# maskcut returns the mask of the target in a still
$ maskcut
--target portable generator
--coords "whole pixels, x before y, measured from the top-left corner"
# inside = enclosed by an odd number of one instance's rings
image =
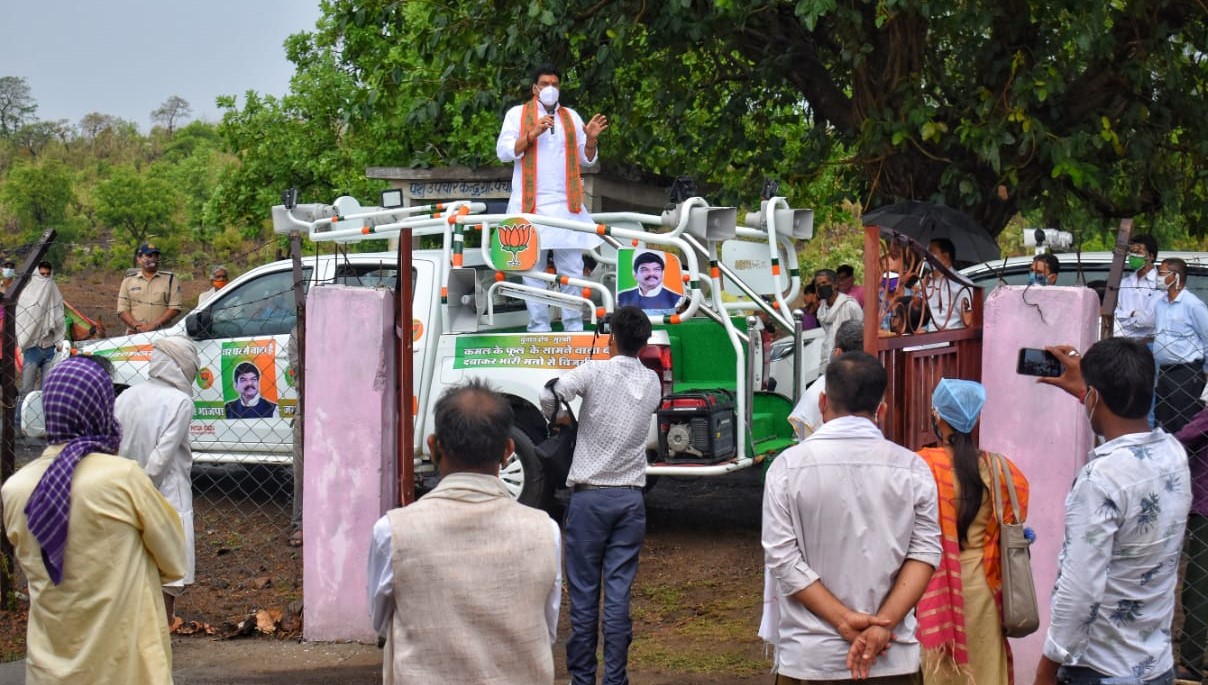
[[[737,452],[735,427],[736,419],[733,393],[722,388],[678,393],[664,396],[657,412],[660,458],[669,463],[712,464],[732,458]]]

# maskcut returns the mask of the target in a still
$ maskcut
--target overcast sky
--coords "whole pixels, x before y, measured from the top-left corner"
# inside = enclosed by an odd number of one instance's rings
[[[56,2],[44,0],[0,0],[0,76],[25,77],[38,107],[36,117],[42,120],[66,119],[76,125],[83,116],[94,111],[134,121],[145,134],[151,127],[150,112],[174,94],[189,101],[195,118],[218,122],[220,115],[214,100],[219,95],[243,96],[247,89],[278,96],[287,93],[294,66],[285,58],[283,42],[290,34],[313,29],[319,14],[318,0],[71,0]]]

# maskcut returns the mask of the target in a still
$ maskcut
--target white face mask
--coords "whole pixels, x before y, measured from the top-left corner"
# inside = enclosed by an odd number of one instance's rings
[[[553,107],[558,103],[559,97],[559,91],[557,87],[551,85],[543,88],[539,91],[538,97],[541,103],[547,107]]]
[[[15,269],[11,268],[4,268],[0,272],[0,276],[6,279],[13,278],[15,275]]]

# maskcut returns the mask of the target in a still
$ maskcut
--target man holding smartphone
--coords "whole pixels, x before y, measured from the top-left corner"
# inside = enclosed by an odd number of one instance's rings
[[[1059,683],[1137,685],[1175,682],[1169,628],[1173,620],[1180,554],[1191,500],[1190,476],[1185,449],[1168,432],[1148,426],[1149,392],[1154,380],[1154,358],[1143,343],[1126,338],[1109,338],[1092,345],[1083,358],[1071,345],[1048,347],[1065,368],[1059,378],[1040,378],[1038,382],[1057,386],[1081,401],[1093,432],[1106,441],[1091,452],[1089,462],[1079,471],[1065,502],[1065,537],[1051,603],[1050,622],[1034,685],[1055,685]]]

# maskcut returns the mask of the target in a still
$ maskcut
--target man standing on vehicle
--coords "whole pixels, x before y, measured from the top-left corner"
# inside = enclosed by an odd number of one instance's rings
[[[160,250],[152,243],[143,243],[137,250],[138,269],[128,274],[122,282],[119,291],[116,310],[119,317],[127,326],[126,334],[158,330],[170,324],[181,311],[182,305],[181,286],[172,272],[158,270]]]
[[[1121,280],[1114,316],[1116,337],[1127,337],[1150,342],[1154,335],[1154,311],[1157,300],[1161,297],[1162,290],[1158,283],[1154,264],[1158,251],[1156,239],[1150,235],[1137,235],[1130,239],[1126,264],[1127,272]]]
[[[885,439],[876,423],[885,410],[886,371],[876,358],[863,352],[848,352],[831,362],[821,402],[825,423],[805,441],[780,453],[766,473],[763,507],[762,543],[776,598],[772,631],[778,685],[859,680],[892,685],[921,684],[920,655],[913,611],[941,557],[936,485],[927,464],[916,454]]]
[[[565,520],[567,581],[569,585],[571,634],[567,641],[567,669],[575,685],[588,685],[596,683],[600,593],[604,589],[604,685],[627,684],[627,658],[633,632],[629,609],[631,587],[638,568],[638,559],[645,533],[646,516],[643,495],[646,478],[646,438],[662,393],[658,375],[641,364],[637,357],[652,333],[648,316],[635,306],[617,308],[611,316],[610,360],[589,361],[558,379],[552,392],[548,386],[541,393],[542,412],[548,417],[562,401],[583,397],[576,445],[567,483],[572,493]]]
[[[1177,433],[1202,407],[1200,397],[1205,385],[1205,353],[1208,348],[1208,306],[1191,292],[1186,290],[1187,266],[1183,259],[1169,258],[1162,261],[1157,271],[1158,282],[1167,292],[1155,302],[1155,332],[1153,355],[1158,365],[1154,412],[1157,423],[1168,432]]]
[[[837,331],[844,322],[851,320],[863,322],[863,311],[854,298],[839,291],[836,286],[837,276],[835,271],[828,269],[822,269],[815,272],[814,283],[817,292],[819,303],[817,318],[825,334],[820,352],[821,356],[820,371],[824,373],[833,355]]]
[[[1174,683],[1170,628],[1174,617],[1180,555],[1192,496],[1187,454],[1176,439],[1161,429],[1151,429],[1146,418],[1153,384],[1154,357],[1142,343],[1124,337],[1099,340],[1082,356],[1071,346],[1048,347],[1064,366],[1062,376],[1037,380],[1061,388],[1082,402],[1093,433],[1105,439],[1078,474],[1065,502],[1065,537],[1051,601],[1050,623],[1035,678],[1035,685],[1119,683]]]
[[[509,109],[497,140],[496,153],[501,162],[514,163],[508,214],[529,213],[589,223],[593,220],[586,209],[580,167],[596,164],[598,137],[609,126],[603,114],[597,114],[585,125],[577,112],[560,104],[561,72],[551,64],[542,64],[533,73],[530,101]],[[537,225],[541,251],[536,264],[546,264],[548,250],[552,250],[556,272],[561,276],[583,278],[582,250],[597,246],[601,241],[595,234]],[[547,332],[551,330],[548,304],[527,302],[530,319],[528,331]],[[561,313],[564,331],[583,331],[582,311],[568,306]],[[569,285],[560,287],[565,294],[579,295],[582,289]],[[547,282],[525,277],[526,285],[544,288]]]
[[[373,527],[368,572],[371,623],[378,634],[387,637],[383,659],[383,682],[387,685],[418,683],[497,683],[501,685],[549,685],[554,679],[552,644],[555,639],[561,596],[559,528],[544,512],[515,502],[499,477],[499,468],[513,456],[513,413],[508,403],[482,381],[473,380],[447,390],[435,406],[435,432],[426,442],[442,477],[437,487],[410,506],[389,511]]]

